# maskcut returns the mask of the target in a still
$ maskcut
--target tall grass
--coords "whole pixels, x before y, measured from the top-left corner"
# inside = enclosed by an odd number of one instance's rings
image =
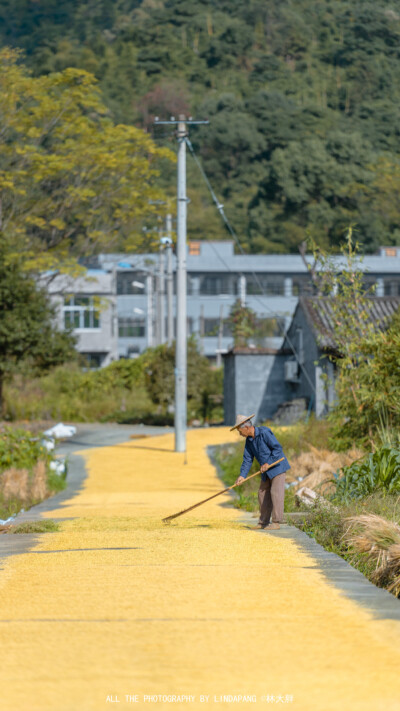
[[[35,379],[26,378],[21,375],[16,376],[13,381],[5,386],[5,415],[8,420],[40,420],[44,421],[55,420],[82,422],[109,420],[117,421],[127,412],[135,412],[139,415],[151,412],[154,408],[147,394],[144,384],[140,382],[129,387],[122,384],[100,382],[93,384],[88,376],[93,375],[84,372],[75,365],[58,367],[47,375]]]

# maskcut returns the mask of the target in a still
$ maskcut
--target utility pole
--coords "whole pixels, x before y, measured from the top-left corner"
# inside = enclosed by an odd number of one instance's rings
[[[177,169],[177,230],[176,305],[177,324],[176,329],[175,383],[175,452],[186,452],[187,402],[187,336],[186,271],[186,227],[187,207],[186,184],[186,144],[188,132],[186,127],[190,124],[208,124],[208,121],[195,121],[190,116],[187,120],[184,115],[180,115],[177,121],[174,116],[168,121],[161,121],[155,118],[155,124],[162,124],[177,125],[178,156]]]
[[[216,358],[216,363],[217,367],[220,367],[222,363],[222,357],[221,353],[222,349],[223,327],[223,305],[221,305],[220,308],[219,326],[218,333],[218,344]]]
[[[173,341],[174,334],[173,333],[173,282],[172,259],[172,215],[167,213],[166,220],[166,230],[169,241],[167,245],[167,337],[168,345],[171,346]]]
[[[162,345],[165,341],[165,286],[164,263],[164,246],[161,241],[159,249],[159,263],[158,286],[157,294],[158,308],[158,343]]]
[[[202,304],[200,308],[200,335],[201,351],[204,356],[204,337],[205,333],[204,314],[204,305]]]
[[[146,290],[147,302],[146,325],[147,347],[150,348],[153,346],[153,289],[152,274],[146,274]]]
[[[177,135],[178,145],[177,201],[177,283],[176,304],[177,320],[175,378],[175,450],[179,452],[186,452],[187,401],[187,326],[186,261],[186,227],[187,207],[186,184],[186,142],[187,130],[185,122],[185,117],[181,115],[179,119]]]

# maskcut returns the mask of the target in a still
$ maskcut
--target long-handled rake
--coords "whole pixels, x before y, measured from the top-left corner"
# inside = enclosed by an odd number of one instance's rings
[[[220,495],[240,485],[261,473],[261,469],[259,471],[244,479],[244,481],[239,484],[235,484],[230,486],[203,500],[184,510],[162,519],[163,522],[171,521],[171,520],[184,514]],[[278,460],[270,464],[264,471],[266,471],[274,466],[284,460],[284,456]]]

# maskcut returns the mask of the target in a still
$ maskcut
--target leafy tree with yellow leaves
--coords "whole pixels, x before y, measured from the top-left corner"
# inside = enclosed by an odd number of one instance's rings
[[[72,269],[77,257],[101,250],[132,249],[140,245],[141,223],[160,212],[160,203],[166,196],[154,185],[161,161],[174,159],[174,154],[166,148],[158,148],[144,131],[132,126],[114,124],[101,100],[95,78],[88,72],[74,68],[34,78],[20,61],[20,53],[6,48],[0,51],[0,232],[3,243],[8,245],[11,253],[23,254],[26,268],[34,271],[57,267],[65,270]]]

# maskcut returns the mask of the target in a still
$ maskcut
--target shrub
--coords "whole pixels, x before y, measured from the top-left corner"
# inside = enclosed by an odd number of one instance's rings
[[[32,472],[34,467],[40,459],[50,462],[50,456],[46,448],[42,445],[41,438],[26,430],[20,429],[13,429],[6,427],[2,433],[0,440],[0,473],[7,469],[13,467],[17,469],[26,469]]]
[[[393,493],[400,492],[400,450],[384,446],[374,452],[346,467],[334,475],[334,481],[336,485],[335,500],[347,502],[351,499],[360,499],[378,490],[387,493]]]

